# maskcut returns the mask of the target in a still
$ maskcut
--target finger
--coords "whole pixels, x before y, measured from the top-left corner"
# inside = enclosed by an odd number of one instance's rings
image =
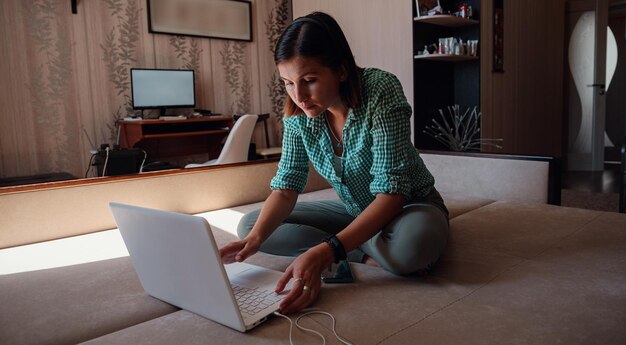
[[[289,281],[292,277],[292,270],[293,270],[291,266],[289,266],[278,281],[276,287],[275,292],[278,293],[282,292]]]
[[[228,264],[234,262],[234,256],[233,252],[228,250],[228,248],[223,248],[221,249],[220,250],[220,256],[221,258],[223,263]]]
[[[285,309],[288,312],[293,310],[293,304],[298,305],[296,301],[297,301],[302,297],[304,293],[305,297],[311,291],[304,291],[304,286],[308,286],[310,280],[308,275],[304,274],[306,275],[302,275],[301,282],[294,285],[289,293],[283,300],[279,306],[281,310]],[[293,274],[294,277],[298,276],[297,274]]]
[[[231,263],[235,261],[235,256],[238,251],[244,246],[245,242],[243,241],[235,241],[237,242],[232,242],[223,247],[219,250],[221,258],[224,263]]]
[[[298,283],[294,283],[291,288],[287,295],[284,297],[279,306],[280,309],[282,310],[286,308],[293,303],[293,301],[297,299],[301,294],[303,289],[304,283],[304,279],[298,279]],[[292,274],[293,277],[297,276],[294,274]]]
[[[243,247],[243,249],[239,250],[235,257],[235,260],[239,262],[243,261],[249,257],[250,255],[254,254],[255,251],[250,244],[246,242],[246,243]]]
[[[292,301],[283,308],[280,309],[286,314],[294,313],[302,309],[308,305],[313,302],[312,295],[312,290],[309,286],[305,286],[301,289],[299,289],[299,295]]]
[[[293,302],[286,306],[284,312],[287,314],[297,312],[305,308],[313,303],[316,299],[318,295],[321,284],[319,283],[317,284],[313,283],[310,285],[303,286],[303,288],[299,296]]]
[[[298,286],[293,288],[281,302],[279,306],[280,311],[285,314],[286,314],[290,313],[293,308],[292,307],[295,301],[301,296],[303,288],[302,286]]]

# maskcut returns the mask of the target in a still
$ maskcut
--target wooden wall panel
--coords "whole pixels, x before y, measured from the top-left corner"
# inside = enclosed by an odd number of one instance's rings
[[[2,116],[0,116],[0,151],[0,170],[5,171],[9,174],[16,175],[33,168],[35,159],[33,154],[24,154],[28,152],[33,153],[35,149],[34,142],[19,143],[19,136],[28,134],[33,137],[33,117],[22,115],[31,113],[31,109],[27,89],[26,81],[29,76],[27,62],[28,51],[24,49],[16,49],[12,51],[3,47],[19,47],[21,42],[26,41],[26,31],[21,28],[24,22],[23,14],[20,8],[20,3],[15,2],[1,1],[0,6],[0,14],[12,14],[0,20],[0,47],[0,55],[1,59],[0,72],[4,77],[0,85],[0,100]],[[9,128],[22,128],[21,131],[8,131]],[[11,73],[12,70],[20,71],[22,73]]]
[[[517,154],[546,155],[559,157],[563,155],[562,139],[563,135],[563,79],[564,57],[564,0],[545,1],[537,0],[512,0],[504,2],[505,43],[504,58],[504,73],[493,73],[492,53],[493,25],[493,0],[484,0],[481,6],[483,10],[481,18],[481,76],[482,138],[503,138],[503,150],[483,146],[483,151]]]
[[[5,77],[0,83],[0,99],[2,103],[0,122],[0,178],[63,171],[79,176],[83,175],[90,157],[89,151],[103,143],[114,144],[116,137],[115,120],[132,113],[129,71],[131,67],[185,68],[194,67],[197,71],[197,107],[210,109],[223,114],[272,112],[275,106],[266,89],[275,68],[265,26],[274,11],[290,12],[290,0],[252,0],[253,42],[242,42],[148,33],[146,0],[79,1],[77,14],[72,14],[67,0],[8,0],[0,2],[0,50],[4,63],[0,67],[0,72]],[[265,138],[262,126],[258,126],[254,139],[260,147],[264,146]],[[228,83],[231,76],[239,76],[244,83]],[[273,143],[277,143],[276,130],[271,134]],[[273,111],[271,123],[275,123],[276,113]],[[278,24],[284,27],[289,18]]]

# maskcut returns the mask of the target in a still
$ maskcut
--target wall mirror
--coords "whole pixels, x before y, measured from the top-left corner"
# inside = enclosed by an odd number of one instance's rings
[[[11,4],[0,16],[6,21],[16,21],[15,25],[0,33],[0,48],[7,53],[5,63],[0,65],[0,73],[5,76],[0,93],[0,102],[3,106],[0,122],[0,187],[61,180],[80,181],[102,176],[93,162],[106,160],[106,155],[98,154],[104,145],[122,144],[119,121],[142,114],[132,104],[131,68],[194,70],[195,107],[167,109],[165,116],[192,115],[196,109],[208,110],[230,118],[235,114],[270,114],[267,124],[269,135],[267,140],[263,123],[257,123],[252,138],[257,148],[280,147],[282,135],[280,114],[285,93],[274,63],[272,49],[280,33],[291,20],[291,1],[225,0],[216,1],[184,0],[79,1],[75,15],[64,0],[35,0],[36,6],[27,1],[9,0]],[[207,152],[183,156],[169,154],[174,145],[197,145],[198,141],[190,137],[162,140],[145,151],[156,150],[162,153],[159,157],[147,155],[145,164],[163,160],[176,166],[203,162],[216,158],[215,142]],[[177,24],[165,16],[149,18],[159,6],[175,8],[181,21]],[[160,116],[160,109],[149,109],[143,112],[147,119]],[[153,130],[166,138],[168,129],[157,125]],[[207,13],[215,9],[220,16],[203,15],[201,21],[195,12]],[[141,152],[132,159],[143,160],[145,155]]]

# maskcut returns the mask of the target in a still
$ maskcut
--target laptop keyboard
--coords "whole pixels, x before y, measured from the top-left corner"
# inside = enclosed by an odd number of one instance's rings
[[[271,305],[282,299],[284,297],[277,295],[273,290],[265,290],[257,288],[252,289],[236,285],[231,285],[234,294],[240,309],[243,314],[254,315]]]

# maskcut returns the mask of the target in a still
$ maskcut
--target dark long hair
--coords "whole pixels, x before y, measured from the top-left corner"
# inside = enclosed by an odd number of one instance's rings
[[[298,56],[316,59],[321,64],[337,72],[343,67],[347,73],[347,79],[340,84],[339,91],[342,102],[349,108],[354,108],[360,103],[361,83],[361,68],[357,66],[353,55],[343,32],[335,19],[326,13],[314,12],[305,16],[296,19],[287,27],[278,40],[275,50],[274,59],[276,64],[286,61]],[[288,95],[285,100],[284,111],[286,116],[304,113]]]

